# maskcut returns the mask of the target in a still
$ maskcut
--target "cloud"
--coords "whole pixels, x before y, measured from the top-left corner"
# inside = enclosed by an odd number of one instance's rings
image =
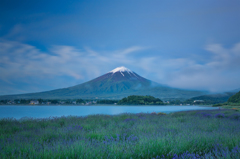
[[[85,50],[79,50],[74,47],[70,46],[52,46],[49,50],[49,52],[43,52],[33,46],[17,42],[8,41],[0,40],[0,69],[1,71],[0,78],[5,80],[11,78],[25,78],[31,76],[42,78],[46,78],[56,76],[60,76],[65,75],[73,77],[76,79],[92,78],[96,77],[101,74],[101,67],[110,67],[117,64],[130,62],[126,58],[127,55],[133,52],[142,50],[144,48],[135,46],[122,50],[118,51],[114,51],[114,54],[109,53],[108,56],[104,56],[94,51],[89,48],[85,48]]]
[[[145,77],[159,83],[166,84],[173,87],[189,89],[197,89],[215,91],[225,91],[238,88],[240,87],[240,62],[240,43],[235,44],[232,48],[225,48],[219,44],[211,44],[206,46],[204,50],[208,51],[208,55],[202,55],[201,59],[206,58],[205,63],[199,60],[190,56],[177,58],[165,58],[164,54],[154,55],[149,52],[148,48],[140,46],[133,46],[128,48],[110,51],[96,51],[88,47],[80,49],[72,46],[56,45],[50,47],[48,51],[44,52],[34,46],[18,42],[2,40],[1,38],[0,43],[0,78],[5,84],[14,85],[14,81],[18,80],[26,83],[30,83],[34,81],[41,83],[41,80],[50,81],[48,84],[56,84],[52,89],[65,87],[81,83],[97,77],[119,66],[125,66]],[[72,79],[70,83],[66,77],[70,77]],[[21,88],[22,92],[27,90]],[[59,80],[64,77],[66,80]],[[37,87],[33,89],[37,91]],[[141,52],[144,54],[137,54]]]
[[[209,45],[206,47],[206,50],[211,51],[209,52],[213,53],[213,60],[207,64],[207,66],[223,71],[230,71],[235,70],[240,68],[240,43],[236,43],[232,48],[228,49],[223,48],[223,46],[219,44],[215,44]]]
[[[36,48],[30,45],[23,44],[16,42],[0,42],[0,50],[1,54],[0,65],[1,74],[0,77],[1,79],[8,78],[12,78],[16,77],[16,78],[29,76],[40,77],[49,76],[62,75],[66,75],[75,76],[75,78],[81,78],[81,75],[75,72],[75,70],[71,64],[71,60],[78,57],[78,56],[74,48],[68,47],[60,47],[59,50],[55,50],[58,52],[53,52],[52,51],[53,55],[42,52]],[[66,67],[67,63],[69,63]]]
[[[197,55],[201,58],[194,58],[194,56],[183,57],[177,58],[165,58],[164,55],[152,56],[147,57],[141,58],[135,61],[130,61],[137,67],[142,69],[144,77],[148,78],[160,83],[166,84],[170,86],[185,89],[189,89],[208,90],[213,92],[224,91],[228,91],[233,89],[240,88],[240,43],[236,43],[232,48],[225,48],[220,44],[209,44],[204,48],[209,54]],[[204,63],[201,59],[205,59]]]
[[[179,66],[180,69],[178,70],[175,68],[172,73],[168,73],[167,77],[169,78],[168,83],[169,85],[181,88],[196,89],[202,89],[209,90],[214,92],[219,91],[227,91],[233,89],[240,88],[240,71],[239,73],[240,67],[240,43],[236,43],[232,48],[228,49],[224,48],[221,44],[211,44],[206,46],[205,48],[209,53],[209,55],[205,57],[209,60],[201,65],[197,60],[185,58],[179,61],[172,62],[175,64],[172,64],[168,59],[166,63],[170,64],[170,66]]]
[[[138,51],[145,49],[146,48],[138,46],[135,46],[128,48],[121,51],[120,52],[119,54],[125,55]]]

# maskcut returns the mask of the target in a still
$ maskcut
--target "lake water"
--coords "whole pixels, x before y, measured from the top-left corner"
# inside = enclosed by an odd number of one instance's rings
[[[84,116],[96,114],[103,114],[114,115],[124,113],[139,113],[144,112],[142,113],[160,112],[169,113],[178,111],[195,110],[199,110],[218,109],[218,107],[188,106],[14,106],[5,105],[1,106],[0,107],[0,118],[14,118],[19,119],[24,117],[43,118],[53,117],[70,116]]]

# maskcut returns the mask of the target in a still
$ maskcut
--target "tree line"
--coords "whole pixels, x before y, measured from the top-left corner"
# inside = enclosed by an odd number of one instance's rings
[[[132,95],[127,97],[126,97],[120,100],[120,102],[119,100],[117,104],[120,105],[164,105],[163,101],[158,98],[156,98],[152,96],[142,96]]]
[[[239,92],[232,96],[228,99],[228,102],[233,103],[240,103],[240,90]]]

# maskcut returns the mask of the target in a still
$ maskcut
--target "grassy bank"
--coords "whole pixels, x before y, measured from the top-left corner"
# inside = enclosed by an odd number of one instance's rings
[[[220,107],[226,109],[231,109],[240,110],[240,103],[233,103],[228,102],[224,103],[214,104],[213,107]]]
[[[240,140],[239,136],[240,128],[240,112],[235,110],[224,110],[212,110],[179,112],[167,115],[147,114],[143,113],[137,114],[124,114],[111,116],[105,115],[95,115],[84,117],[75,117],[71,116],[67,117],[42,119],[24,119],[20,120],[10,119],[0,119],[0,159],[11,158],[90,158],[176,158],[216,158],[240,158]]]
[[[240,105],[224,105],[226,106],[221,106],[221,108],[228,109],[239,110],[240,112]]]

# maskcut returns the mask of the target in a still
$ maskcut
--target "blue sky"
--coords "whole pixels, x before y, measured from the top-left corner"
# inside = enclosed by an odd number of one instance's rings
[[[203,0],[199,1],[183,0],[179,1],[157,0],[83,0],[55,1],[48,0],[36,1],[25,0],[21,1],[15,0],[1,0],[0,6],[0,95],[36,92],[68,87],[85,82],[108,72],[119,66],[124,66],[144,77],[156,82],[179,88],[188,89],[207,90],[212,92],[225,91],[240,88],[240,0]]]

